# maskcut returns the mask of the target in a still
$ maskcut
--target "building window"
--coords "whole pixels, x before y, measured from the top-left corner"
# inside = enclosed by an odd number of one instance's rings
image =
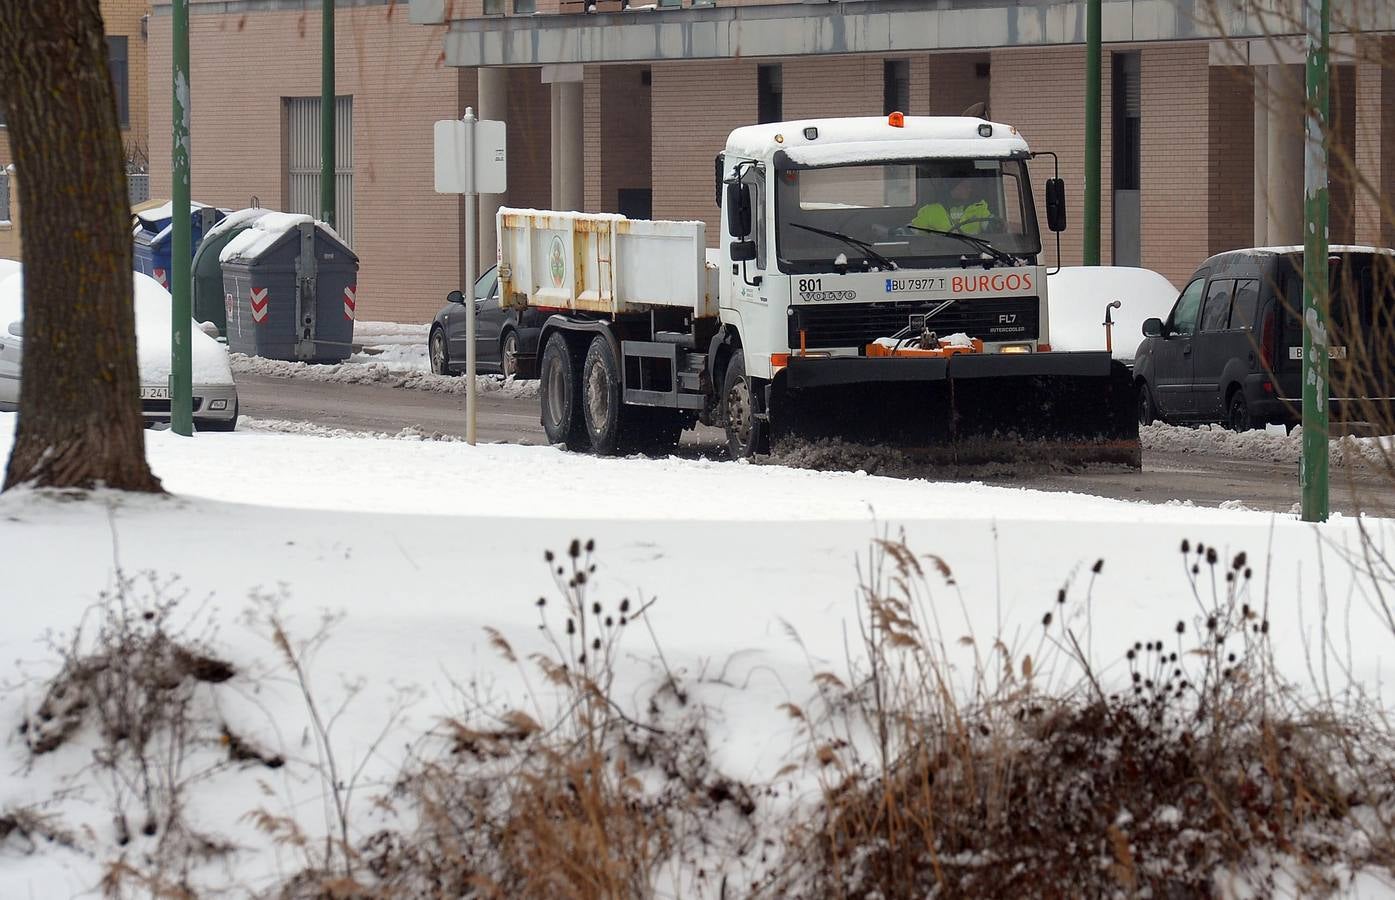
[[[126,36],[107,36],[108,61],[110,76],[116,101],[119,125],[123,128],[129,127],[129,87],[128,40]]]
[[[782,73],[780,64],[758,65],[758,123],[782,122]]]
[[[505,11],[504,0],[483,0],[483,11],[484,15],[503,15]]]
[[[284,206],[287,211],[320,217],[320,135],[320,97],[296,97],[283,99],[286,155],[285,174],[286,197]],[[351,95],[336,97],[335,114],[335,229],[348,245],[353,246],[353,108]]]
[[[535,14],[537,10],[536,0],[514,0],[513,5],[513,13],[517,15],[528,15]]]
[[[910,75],[909,60],[885,60],[884,65],[884,115],[899,111],[905,113],[910,113]]]
[[[1113,263],[1120,266],[1138,266],[1141,260],[1141,57],[1139,51],[1115,53],[1111,54],[1111,127],[1113,208]]]

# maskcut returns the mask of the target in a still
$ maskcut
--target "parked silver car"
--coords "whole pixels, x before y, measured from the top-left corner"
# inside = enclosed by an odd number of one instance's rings
[[[169,422],[171,408],[169,381],[170,366],[171,300],[169,292],[148,276],[134,272],[137,343],[141,381],[141,398],[144,415],[148,423]],[[207,334],[195,322],[191,343],[195,426],[203,431],[230,431],[235,428],[238,414],[238,397],[225,346]],[[23,341],[22,300],[22,273],[16,263],[1,261],[10,265],[0,268],[0,412],[18,409]]]

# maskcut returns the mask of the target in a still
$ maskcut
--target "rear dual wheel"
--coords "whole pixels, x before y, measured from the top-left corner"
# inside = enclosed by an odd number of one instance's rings
[[[664,452],[677,446],[683,427],[681,413],[673,409],[625,405],[623,401],[623,380],[619,363],[605,335],[595,335],[582,356],[559,331],[550,337],[545,348],[540,369],[540,395],[544,430],[550,442],[578,450],[590,449],[602,455],[636,452]]]
[[[580,407],[579,372],[579,357],[559,331],[549,338],[544,350],[539,370],[541,417],[543,428],[549,443],[565,445],[568,449],[583,450],[590,445]]]

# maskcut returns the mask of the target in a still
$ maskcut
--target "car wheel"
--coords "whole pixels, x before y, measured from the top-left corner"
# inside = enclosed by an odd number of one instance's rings
[[[725,374],[723,392],[725,413],[724,426],[726,431],[728,452],[733,459],[741,459],[768,452],[768,437],[764,423],[756,417],[755,400],[750,379],[746,377],[743,352],[738,349],[729,363]]]
[[[450,375],[449,361],[443,329],[433,328],[430,334],[428,345],[430,364],[432,373],[439,375]]]
[[[1227,425],[1232,431],[1241,432],[1250,430],[1253,426],[1253,421],[1248,410],[1248,405],[1242,390],[1237,389],[1232,395],[1227,408]]]
[[[1138,421],[1141,426],[1151,425],[1158,421],[1156,409],[1150,389],[1146,382],[1140,382],[1137,395]]]
[[[506,379],[516,377],[517,373],[516,357],[518,352],[519,344],[516,332],[509,330],[504,333],[500,346],[500,360],[501,372]]]
[[[579,368],[576,356],[563,335],[557,331],[549,338],[544,351],[540,368],[540,392],[541,420],[549,444],[562,444],[572,450],[584,450],[590,446],[581,405],[582,401],[579,388]]]

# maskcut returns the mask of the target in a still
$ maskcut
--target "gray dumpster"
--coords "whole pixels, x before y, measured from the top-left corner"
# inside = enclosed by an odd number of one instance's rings
[[[227,330],[227,315],[232,305],[232,295],[228,294],[226,304],[221,263],[219,257],[224,246],[270,211],[259,207],[233,211],[207,232],[195,251],[192,264],[193,282],[192,308],[195,321],[211,322],[217,327],[219,335],[225,335]]]
[[[222,265],[229,350],[244,354],[291,361],[338,362],[347,358],[351,349],[356,302],[358,258],[331,229],[303,214],[267,213],[227,243],[218,256]]]

